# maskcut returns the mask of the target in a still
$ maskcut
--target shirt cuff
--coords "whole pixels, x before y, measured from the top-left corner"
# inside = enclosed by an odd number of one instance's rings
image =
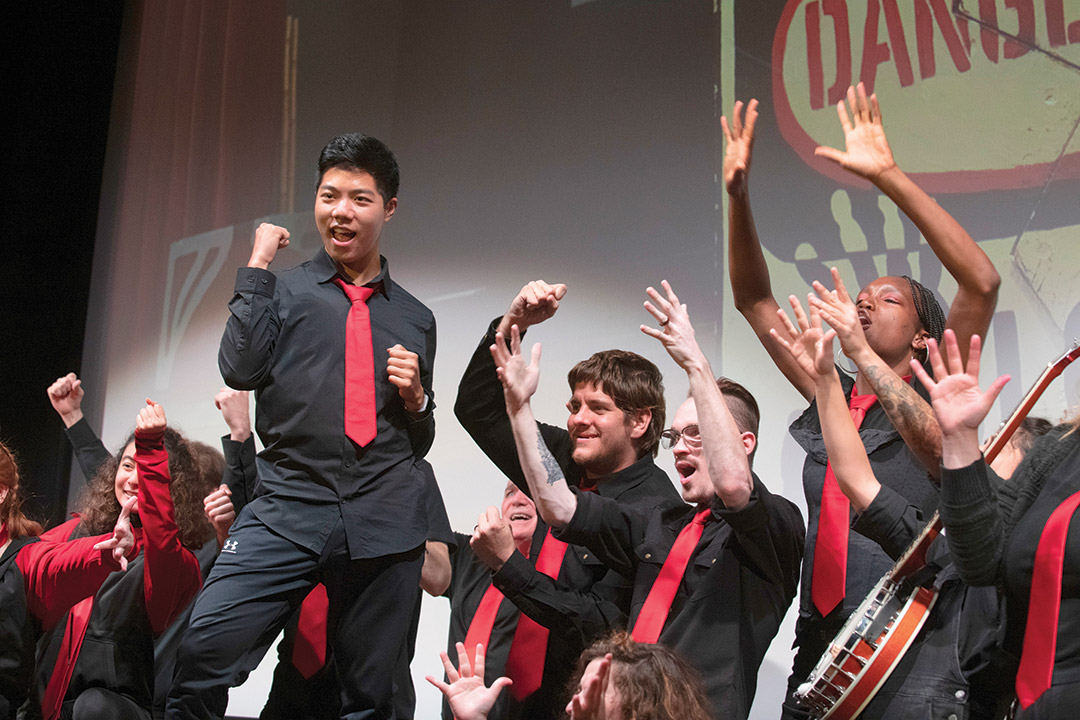
[[[852,520],[851,529],[877,544],[893,559],[898,558],[910,544],[917,533],[917,528],[905,529],[908,513],[917,526],[922,527],[922,513],[904,497],[887,486],[882,485],[870,505]]]
[[[77,449],[98,443],[98,438],[84,417],[70,427],[64,429],[72,446]]]
[[[982,502],[989,496],[994,496],[988,476],[986,464],[982,458],[965,467],[953,469],[942,468],[940,491],[942,504],[954,507],[963,507]]]
[[[535,568],[523,554],[516,550],[497,572],[492,574],[492,579],[494,586],[506,595],[523,593],[528,586],[532,574],[536,572]]]
[[[242,267],[238,269],[234,291],[238,294],[250,293],[262,295],[272,298],[276,287],[276,276],[271,271],[261,268]]]

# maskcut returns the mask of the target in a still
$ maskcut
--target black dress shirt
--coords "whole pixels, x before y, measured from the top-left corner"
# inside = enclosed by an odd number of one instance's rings
[[[344,434],[345,322],[352,304],[334,280],[339,275],[333,261],[321,249],[312,260],[277,274],[258,268],[240,268],[219,355],[219,367],[228,386],[256,392],[256,428],[264,447],[257,460],[258,497],[249,504],[257,517],[271,529],[312,550],[321,551],[340,512],[352,559],[377,557],[410,550],[424,543],[427,535],[423,474],[414,468],[414,459],[425,455],[435,437],[431,385],[435,346],[435,320],[429,309],[393,281],[383,257],[380,275],[367,285],[377,290],[368,301],[374,354],[377,427],[377,438],[362,449]],[[397,343],[418,354],[421,379],[429,400],[421,414],[409,414],[386,373],[387,349]]]
[[[879,482],[899,494],[925,517],[929,517],[937,507],[937,489],[929,477],[926,469],[907,447],[899,433],[892,425],[879,403],[875,403],[867,412],[859,431],[873,471]],[[828,460],[815,401],[805,411],[790,427],[790,434],[807,453],[803,469],[803,484],[808,513],[808,522],[800,598],[800,615],[804,628],[820,625],[821,615],[812,604],[810,590],[823,487]],[[877,543],[857,533],[849,533],[845,598],[830,614],[831,626],[841,622],[856,609],[873,586],[893,566],[893,560]],[[839,374],[848,398],[854,387],[854,381],[844,373]],[[925,397],[925,389],[917,383],[915,389]]]
[[[551,630],[541,692],[551,698],[560,697],[579,654],[597,635],[626,625],[632,591],[631,582],[603,564],[589,549],[573,544],[566,551],[557,580],[538,572],[532,563],[517,551],[493,577],[494,583],[514,605],[537,622]],[[493,342],[498,319],[490,325],[473,356],[460,383],[455,411],[460,422],[495,465],[528,494],[528,488],[520,465],[500,383],[488,348]],[[670,507],[686,507],[668,476],[646,454],[629,467],[597,481],[597,494],[645,511]],[[572,461],[572,446],[567,429],[539,423],[539,432],[572,486],[576,486],[583,473]],[[547,527],[539,522],[529,556],[537,558]],[[563,708],[552,700],[556,718]]]
[[[715,718],[745,719],[754,697],[758,668],[796,592],[805,529],[799,510],[789,500],[772,494],[755,476],[755,487],[748,504],[739,511],[729,510],[715,497],[711,505],[712,515],[689,562],[658,641],[680,652],[702,675]],[[572,521],[557,534],[568,542],[583,543],[611,567],[634,580],[630,628],[634,623],[680,531],[692,520],[698,509],[690,507],[645,511],[587,493],[581,493]]]

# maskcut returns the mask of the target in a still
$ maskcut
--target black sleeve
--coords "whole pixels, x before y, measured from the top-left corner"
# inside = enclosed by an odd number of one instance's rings
[[[223,378],[228,386],[238,390],[256,390],[268,379],[273,358],[273,353],[280,327],[280,322],[275,301],[276,276],[267,269],[244,267],[238,269],[233,297],[228,306],[230,312],[219,348],[218,365]]]
[[[425,460],[417,460],[416,465],[425,478],[425,496],[428,527],[427,541],[441,542],[447,545],[452,554],[456,549],[458,540],[450,525],[440,488],[437,483],[431,464]]]
[[[480,448],[508,479],[512,481],[529,496],[529,490],[517,454],[512,428],[506,412],[502,385],[498,379],[489,348],[495,342],[496,319],[491,324],[472,357],[459,385],[455,409],[457,419]],[[540,433],[548,448],[565,473],[568,484],[575,485],[578,478],[577,470],[572,464],[570,439],[566,429],[538,423]]]
[[[731,527],[738,540],[737,551],[742,562],[768,581],[783,587],[788,598],[794,597],[798,583],[805,536],[805,526],[800,512],[791,502],[770,492],[755,475],[755,486],[749,503],[738,511],[727,510],[717,498],[712,505],[713,515],[726,521]]]
[[[65,431],[72,446],[77,461],[87,483],[94,477],[99,469],[110,459],[111,455],[84,417]]]
[[[633,579],[637,563],[636,548],[643,542],[647,525],[647,519],[644,514],[628,505],[588,492],[578,493],[577,508],[569,523],[562,528],[553,531],[554,536],[568,543],[585,546],[597,556],[606,566],[627,579]]]
[[[998,491],[984,460],[980,459],[971,465],[957,469],[942,468],[940,513],[951,555],[963,581],[971,586],[991,586],[999,583],[1005,541],[1003,517],[999,507]]]
[[[226,435],[221,438],[223,453],[226,461],[223,482],[229,489],[235,512],[239,514],[243,507],[254,498],[257,484],[256,469],[256,458],[254,437],[250,436],[243,442],[235,441]]]
[[[522,612],[554,633],[559,633],[582,648],[596,636],[613,628],[626,627],[628,615],[619,605],[629,605],[630,584],[611,572],[587,592],[583,592],[561,581],[556,580],[540,572],[517,550],[493,577],[493,585]]]
[[[436,326],[433,316],[430,327],[425,333],[425,345],[424,352],[419,359],[419,366],[421,381],[427,400],[427,405],[423,410],[417,413],[406,412],[407,418],[407,431],[414,456],[419,459],[425,457],[433,443],[435,435],[435,419],[433,411],[435,407],[433,388],[433,368],[436,351]]]
[[[888,486],[883,485],[871,503],[853,522],[850,528],[877,543],[893,560],[898,560],[918,535],[926,523],[919,508]]]

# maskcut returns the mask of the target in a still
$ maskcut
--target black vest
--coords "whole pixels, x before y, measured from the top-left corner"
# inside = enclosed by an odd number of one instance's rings
[[[33,660],[35,641],[40,633],[39,623],[28,614],[23,574],[16,563],[16,557],[20,549],[39,540],[35,537],[23,537],[12,540],[0,559],[0,720],[14,720],[16,712],[26,699],[28,689],[33,679]]]

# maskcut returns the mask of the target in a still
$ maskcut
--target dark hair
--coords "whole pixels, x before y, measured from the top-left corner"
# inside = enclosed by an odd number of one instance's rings
[[[336,137],[329,141],[320,154],[318,162],[318,179],[316,187],[317,192],[326,171],[337,168],[367,172],[374,178],[377,189],[382,196],[385,205],[390,199],[397,197],[399,185],[399,168],[395,156],[387,146],[376,138],[358,133],[348,133]]]
[[[665,426],[665,405],[662,375],[656,365],[636,353],[614,349],[595,353],[589,358],[576,364],[568,374],[568,382],[572,392],[581,384],[592,384],[612,398],[616,406],[628,415],[647,410],[651,412],[651,421],[644,434],[636,441],[638,458],[644,457],[648,453],[655,457],[658,451],[660,436]]]
[[[1017,428],[1010,441],[1018,451],[1025,455],[1031,448],[1037,438],[1047,433],[1053,428],[1053,424],[1047,419],[1037,416],[1027,416]]]
[[[902,278],[908,282],[911,290],[912,300],[921,325],[925,331],[939,343],[942,339],[946,323],[944,313],[934,293],[920,283],[909,276],[905,275]]]
[[[721,375],[716,381],[721,392],[740,432],[752,432],[757,438],[759,429],[760,413],[758,403],[752,394],[741,384]],[[757,443],[748,458],[751,468],[757,448]]]
[[[42,528],[40,524],[27,517],[21,510],[22,502],[19,492],[19,477],[17,461],[13,453],[4,442],[0,442],[0,486],[6,487],[10,490],[0,507],[0,521],[6,528],[11,539],[15,539],[26,536],[35,537],[41,534]]]
[[[203,499],[220,481],[220,474],[217,479],[204,477],[198,454],[192,443],[171,427],[166,427],[164,438],[164,444],[168,457],[168,467],[171,478],[170,488],[181,544],[193,551],[217,535],[204,511]],[[80,523],[78,532],[81,537],[110,533],[121,510],[115,494],[115,477],[125,450],[134,439],[133,432],[120,447],[118,452],[100,467],[92,479],[79,504]]]
[[[576,691],[586,668],[592,661],[608,654],[612,655],[610,680],[619,694],[622,708],[622,717],[626,720],[708,720],[712,717],[699,673],[676,652],[660,644],[638,644],[626,631],[617,631],[610,636],[597,640],[582,653],[578,660],[575,674],[569,687],[571,694]]]

